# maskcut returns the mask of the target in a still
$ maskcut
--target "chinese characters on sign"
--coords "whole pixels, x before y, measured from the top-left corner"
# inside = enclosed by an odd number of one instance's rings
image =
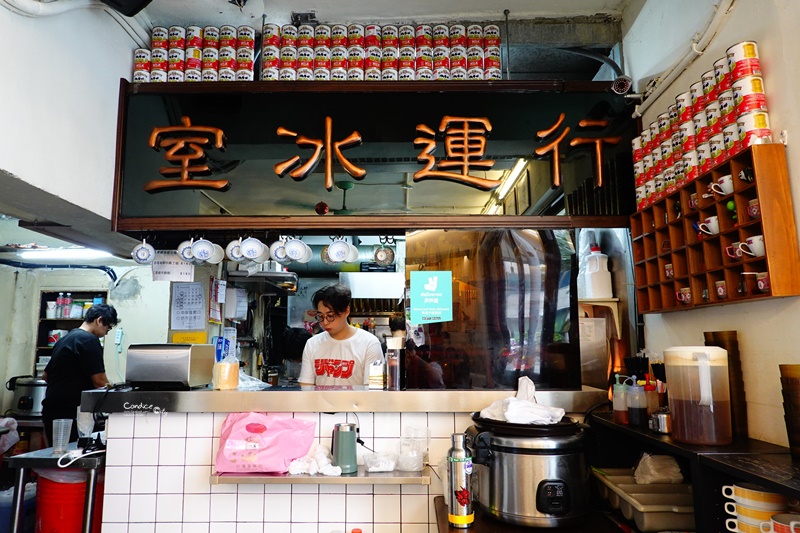
[[[148,145],[158,151],[165,149],[165,159],[174,166],[160,167],[159,172],[164,176],[181,176],[177,179],[153,180],[145,185],[144,190],[150,193],[178,189],[208,189],[224,191],[230,187],[228,180],[204,180],[194,179],[195,176],[208,176],[212,173],[206,161],[205,145],[210,144],[223,152],[225,148],[225,136],[221,129],[212,127],[192,125],[189,117],[183,116],[181,120],[182,126],[155,127],[150,134]]]
[[[452,281],[452,271],[411,271],[410,306],[410,321],[414,325],[437,322],[447,322],[453,320]]]
[[[155,258],[152,264],[152,277],[153,281],[168,281],[185,282],[192,281],[194,277],[194,264],[182,260],[177,252],[158,250],[156,254]]]

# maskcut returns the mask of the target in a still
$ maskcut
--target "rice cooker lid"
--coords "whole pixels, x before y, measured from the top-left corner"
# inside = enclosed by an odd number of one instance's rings
[[[495,435],[502,435],[516,437],[548,437],[571,436],[582,433],[582,428],[578,421],[570,417],[564,417],[558,423],[546,425],[513,423],[509,422],[482,418],[479,412],[474,412],[470,415],[478,430],[491,432]]]
[[[15,382],[15,388],[24,387],[47,387],[47,382],[40,378],[26,377],[28,378],[18,378]]]

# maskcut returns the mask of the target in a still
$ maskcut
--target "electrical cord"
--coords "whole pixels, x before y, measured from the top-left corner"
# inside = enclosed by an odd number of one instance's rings
[[[63,455],[58,459],[57,464],[60,468],[66,468],[78,460],[86,456],[103,453],[107,451],[104,449],[100,449],[87,452],[84,452],[84,450],[79,449],[75,450],[69,451]],[[62,463],[63,458],[71,458],[70,462],[63,464]]]
[[[360,437],[360,420],[356,412],[351,413],[354,415],[357,421],[356,434],[357,435],[356,442],[366,449],[373,453],[377,453],[372,449],[365,445],[365,443]]]

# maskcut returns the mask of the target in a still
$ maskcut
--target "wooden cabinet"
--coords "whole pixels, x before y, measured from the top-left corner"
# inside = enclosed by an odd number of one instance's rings
[[[630,217],[638,309],[640,313],[662,312],[768,298],[800,295],[800,278],[794,274],[800,261],[784,146],[778,143],[752,146]],[[763,236],[764,255],[737,252],[739,243]],[[722,195],[718,182],[725,175],[732,175],[733,193]],[[709,235],[706,220],[717,217],[719,232]],[[759,212],[754,214],[750,206],[757,203]]]
[[[54,331],[65,333],[80,326],[86,311],[91,306],[87,304],[95,303],[98,299],[105,303],[107,295],[106,291],[71,291],[67,290],[61,291],[42,291],[40,295],[39,310],[34,366],[34,376],[40,377],[48,361],[54,344],[57,339]],[[63,317],[53,317],[52,311],[48,314],[48,302],[56,302],[60,292],[66,295],[70,292],[73,307]]]

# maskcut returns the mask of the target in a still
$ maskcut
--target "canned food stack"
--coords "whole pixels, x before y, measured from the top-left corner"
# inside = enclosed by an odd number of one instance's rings
[[[700,81],[691,84],[688,90],[677,95],[673,104],[632,141],[637,210],[641,210],[745,149],[753,144],[772,142],[760,61],[756,42],[746,41],[728,47],[726,56],[715,61],[712,68],[701,75]]]

